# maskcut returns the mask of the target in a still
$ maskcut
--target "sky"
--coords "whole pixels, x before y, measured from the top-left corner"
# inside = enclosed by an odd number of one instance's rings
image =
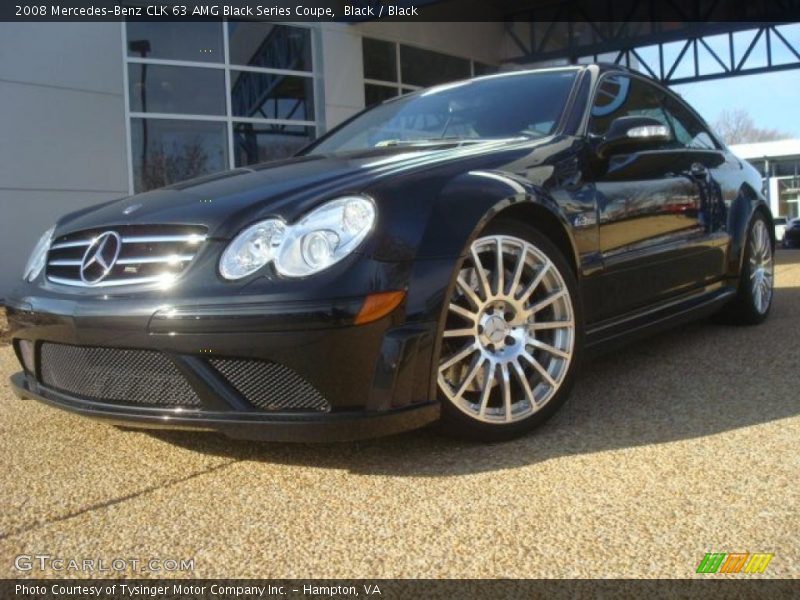
[[[775,129],[792,134],[793,137],[800,138],[800,69],[789,71],[737,77],[683,85],[672,87],[708,121],[712,125],[723,109],[747,109],[757,127]]]
[[[671,86],[710,123],[714,122],[722,111],[740,108],[749,111],[757,127],[775,129],[789,133],[800,139],[800,68],[793,70],[737,77]],[[774,64],[790,63],[797,60],[775,35],[771,36]],[[766,66],[766,43],[763,35],[744,65],[748,67]],[[781,25],[777,28],[793,46],[800,51],[800,24]],[[724,60],[730,54],[726,35],[707,38],[710,47]],[[704,48],[700,56],[701,72],[717,72],[722,69]],[[735,33],[737,54],[743,54],[755,32],[745,32]],[[674,77],[688,76],[692,74],[691,51],[688,51],[676,71]],[[681,48],[682,42],[677,42],[665,48],[665,63],[669,64],[670,56],[675,57]],[[644,50],[643,58],[649,61],[652,56],[653,48]]]

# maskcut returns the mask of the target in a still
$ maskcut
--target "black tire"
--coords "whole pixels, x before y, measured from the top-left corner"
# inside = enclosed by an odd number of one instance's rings
[[[497,219],[488,225],[479,238],[495,235],[510,236],[531,244],[551,261],[551,267],[557,270],[568,292],[574,329],[571,333],[573,342],[571,357],[557,389],[545,404],[527,416],[514,421],[503,423],[488,423],[468,414],[453,403],[443,391],[440,382],[437,389],[442,405],[440,431],[446,435],[476,441],[495,442],[509,440],[531,431],[551,417],[565,402],[570,392],[580,365],[583,343],[582,314],[578,286],[575,273],[562,253],[550,239],[531,227],[513,220]],[[433,367],[433,376],[439,381],[439,366],[442,361],[438,356]],[[440,357],[443,349],[445,323],[441,323],[440,332]],[[455,282],[447,295],[448,303],[454,298],[457,287]],[[491,379],[493,385],[508,385],[503,381]],[[457,272],[461,273],[467,258],[458,265]],[[446,310],[443,319],[446,323],[448,314]],[[521,390],[521,380],[517,384]]]
[[[769,226],[765,217],[758,212],[752,220],[748,229],[741,272],[736,294],[733,300],[721,310],[716,319],[722,323],[738,325],[756,325],[762,323],[768,316],[772,305],[774,278],[774,249],[771,239],[768,234]],[[755,239],[760,229],[766,237],[770,264],[769,293],[766,305],[760,304],[753,286],[753,279],[759,276],[757,272],[759,268],[763,268],[763,260],[754,244],[758,245]]]

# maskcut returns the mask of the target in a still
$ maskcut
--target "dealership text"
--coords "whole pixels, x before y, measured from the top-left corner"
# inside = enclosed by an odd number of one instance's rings
[[[194,571],[194,559],[124,558],[118,557],[109,560],[101,558],[67,558],[43,554],[28,555],[24,554],[16,556],[14,563],[16,569],[23,572],[38,571],[77,572],[121,572],[125,571],[142,572],[163,572]]]
[[[14,592],[18,595],[37,595],[46,596],[48,592],[54,596],[78,595],[87,597],[119,594],[124,597],[162,597],[171,594],[175,596],[195,596],[206,595],[227,597],[254,596],[258,597],[293,594],[334,597],[339,596],[357,596],[361,594],[355,586],[340,585],[318,586],[306,584],[301,587],[286,587],[282,585],[264,585],[258,586],[214,584],[210,585],[178,584],[169,585],[131,584],[120,583],[116,584],[92,585],[59,583],[50,585],[38,585],[16,584]],[[367,584],[361,586],[366,596],[383,595],[377,584]]]

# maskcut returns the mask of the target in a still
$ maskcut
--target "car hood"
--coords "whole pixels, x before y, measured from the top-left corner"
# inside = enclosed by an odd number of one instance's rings
[[[262,218],[279,217],[291,223],[319,202],[344,194],[361,192],[380,179],[397,176],[455,161],[530,151],[531,147],[540,145],[529,140],[504,140],[469,144],[444,144],[425,146],[402,146],[324,155],[309,155],[218,173],[149,192],[123,198],[67,215],[58,224],[55,237],[76,231],[108,226],[160,224],[198,225],[207,227],[209,237],[226,239],[232,236],[244,225]],[[467,160],[471,169],[475,162]]]

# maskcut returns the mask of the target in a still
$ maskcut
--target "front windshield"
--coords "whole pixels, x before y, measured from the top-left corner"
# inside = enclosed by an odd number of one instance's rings
[[[385,146],[456,140],[461,141],[474,141],[520,137],[544,137],[553,132],[563,111],[577,73],[575,69],[505,74],[439,86],[379,105],[361,115],[324,139],[310,150],[309,154],[317,154]]]

